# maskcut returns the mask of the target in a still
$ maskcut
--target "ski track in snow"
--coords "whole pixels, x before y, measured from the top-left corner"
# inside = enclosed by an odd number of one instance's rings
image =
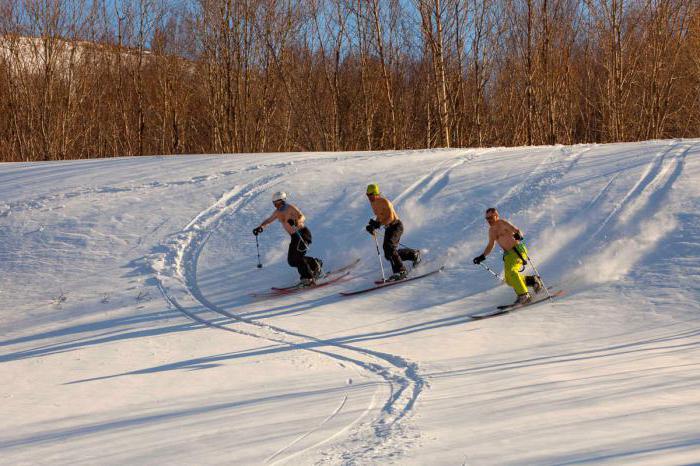
[[[594,251],[585,262],[595,263],[596,277],[589,276],[587,280],[593,283],[616,279],[630,272],[643,255],[652,250],[655,244],[674,230],[677,226],[677,216],[679,212],[671,206],[664,204],[663,199],[668,196],[675,182],[682,175],[686,156],[698,144],[686,143],[674,143],[671,147],[657,155],[648,165],[645,171],[637,182],[626,194],[621,202],[615,205],[610,213],[596,230],[584,243],[584,248],[589,244]],[[602,236],[606,241],[593,242]],[[632,236],[636,241],[629,241]]]
[[[60,202],[74,198],[88,195],[119,194],[129,192],[150,192],[155,189],[161,189],[186,185],[217,179],[221,176],[225,176],[237,174],[236,170],[213,175],[193,177],[187,180],[165,182],[155,181],[140,185],[132,186],[117,186],[83,187],[74,189],[61,193],[44,195],[31,199],[9,203],[4,205],[4,209],[0,211],[0,217],[5,217],[10,215],[14,212],[19,212],[44,209],[48,211],[62,208]],[[47,207],[46,204],[54,202],[60,204],[55,207]]]
[[[668,182],[672,183],[680,173],[677,169],[682,169],[682,161],[687,154],[694,145],[674,143],[665,150],[658,153],[648,165],[645,171],[637,182],[613,209],[590,237],[591,240],[596,239],[612,219],[617,218],[618,225],[629,223],[635,211],[641,209],[642,205],[648,201],[651,192],[658,190],[658,186],[673,164],[678,168],[673,171],[674,175]],[[676,157],[668,157],[673,154]]]
[[[35,210],[43,210],[50,211],[63,208],[61,202],[75,198],[90,195],[103,195],[144,192],[149,193],[156,189],[164,189],[203,183],[249,172],[253,173],[261,169],[270,168],[274,169],[278,168],[283,169],[295,165],[295,160],[285,162],[263,163],[232,170],[227,170],[209,174],[194,176],[184,179],[165,181],[156,180],[136,185],[126,182],[120,185],[110,186],[76,186],[65,188],[63,192],[59,192],[41,195],[35,197],[8,203],[0,204],[0,218],[10,216],[14,212],[21,212]],[[24,176],[13,174],[13,181],[17,181],[30,176],[39,169],[34,168],[30,174]],[[320,157],[316,160],[320,163],[331,160],[337,160],[337,155],[327,157]],[[49,172],[59,171],[55,168],[48,167]],[[53,203],[58,205],[51,207],[46,204]],[[60,171],[62,174],[66,169]],[[357,157],[364,158],[369,156]]]
[[[416,196],[420,194],[420,200],[425,201],[431,198],[443,187],[449,183],[449,173],[454,169],[465,163],[467,159],[462,156],[456,162],[450,159],[440,164],[434,169],[427,174],[420,178],[392,200],[394,205],[398,206],[405,202],[408,198]],[[447,168],[443,167],[448,164]]]
[[[125,192],[144,192],[213,180],[229,175],[246,173],[246,180],[223,193],[215,202],[197,214],[180,230],[171,235],[145,259],[166,302],[193,321],[206,327],[271,343],[270,347],[298,350],[308,357],[328,359],[370,375],[379,382],[366,408],[353,415],[354,419],[331,431],[329,427],[350,404],[352,392],[346,391],[326,416],[279,447],[263,461],[268,464],[291,463],[292,459],[314,457],[322,464],[358,464],[395,462],[416,443],[417,431],[409,420],[414,414],[415,403],[430,380],[439,377],[419,372],[418,365],[401,356],[367,349],[345,341],[364,341],[324,339],[254,319],[265,310],[244,314],[211,302],[199,282],[198,263],[211,237],[227,220],[234,219],[261,195],[288,181],[286,174],[295,164],[322,163],[323,157],[299,161],[252,165],[240,169],[171,181],[154,181],[131,186],[113,181],[114,186],[76,188],[68,187],[65,191],[0,205],[0,218],[13,213],[38,209],[49,212],[63,207],[60,203],[79,196],[99,195],[104,197]],[[583,289],[578,282],[611,283],[629,273],[644,255],[655,252],[661,239],[678,230],[679,215],[695,216],[692,205],[684,210],[678,203],[666,202],[677,180],[683,175],[689,153],[700,146],[698,142],[668,141],[668,148],[658,144],[634,165],[634,174],[626,173],[627,167],[606,175],[609,179],[598,179],[591,195],[574,214],[556,217],[556,197],[564,191],[562,181],[595,145],[530,149],[523,162],[533,161],[532,170],[518,166],[494,179],[495,183],[512,183],[495,204],[508,215],[524,216],[523,226],[541,234],[546,214],[561,223],[551,234],[560,234],[560,241],[552,244],[551,257],[560,257],[562,270],[579,257],[590,267],[588,280],[562,274],[567,289],[572,295]],[[680,333],[673,331],[651,330],[647,340],[623,332],[603,345],[582,351],[569,350],[553,355],[482,362],[458,371],[475,375],[543,364],[560,364],[606,356],[621,356],[635,351],[661,356],[697,345],[698,328],[685,329]],[[431,166],[424,163],[422,174],[393,200],[398,205],[408,206],[431,203],[466,167],[466,163],[487,153],[500,150],[456,151],[454,157],[438,160]],[[73,232],[56,237],[57,242],[81,244]],[[680,233],[677,239],[688,248],[699,246]],[[328,210],[350,195],[345,187]],[[694,340],[669,345],[680,337]],[[261,169],[273,170],[264,176],[255,174]],[[466,229],[481,220],[480,216],[461,229]],[[166,217],[153,231],[158,230],[169,221]],[[462,322],[465,316],[460,314],[450,319]],[[356,159],[361,160],[375,157],[369,153]],[[70,349],[71,342],[54,350]],[[544,205],[543,213],[533,210]],[[609,152],[606,156],[611,159],[617,154]],[[339,160],[334,155],[324,160]]]
[[[380,454],[396,455],[408,448],[406,427],[400,422],[412,409],[426,382],[418,373],[417,365],[399,356],[366,349],[351,345],[323,339],[248,319],[215,305],[204,296],[197,282],[197,263],[210,235],[224,218],[233,215],[262,192],[266,192],[283,180],[282,175],[274,175],[255,180],[243,187],[237,187],[226,193],[213,205],[201,212],[181,231],[171,236],[164,252],[155,253],[146,259],[158,280],[159,289],[168,303],[195,321],[211,327],[260,339],[352,364],[383,379],[389,388],[390,394],[383,406],[378,417],[369,424],[363,423],[352,431],[347,442],[322,454],[321,463],[346,464],[362,463],[362,459]],[[235,326],[202,316],[206,311],[235,321]],[[337,433],[309,448],[315,448],[336,437]],[[290,456],[277,459],[275,463],[285,461],[303,452],[297,452]],[[183,304],[188,294],[194,301],[193,305]],[[361,420],[370,411],[369,407],[352,425]],[[282,450],[267,460],[271,460],[282,454]]]
[[[559,147],[547,154],[530,173],[525,173],[524,177],[507,192],[497,203],[496,207],[501,211],[508,212],[510,216],[522,215],[534,206],[539,206],[552,192],[558,182],[566,176],[576,165],[585,153],[591,150],[591,146],[575,149],[567,147]]]

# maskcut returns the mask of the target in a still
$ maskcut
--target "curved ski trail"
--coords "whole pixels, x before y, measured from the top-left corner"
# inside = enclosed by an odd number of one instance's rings
[[[334,341],[321,339],[308,335],[246,318],[222,308],[209,301],[200,289],[197,279],[197,261],[210,235],[224,219],[234,214],[258,195],[281,182],[282,174],[268,176],[241,187],[237,186],[221,196],[217,202],[197,215],[183,230],[172,235],[169,241],[157,252],[146,258],[158,282],[159,289],[168,303],[196,322],[215,328],[310,352],[317,355],[350,364],[381,378],[388,386],[390,393],[379,414],[370,424],[362,423],[349,434],[350,446],[344,447],[342,443],[323,455],[321,462],[329,462],[333,464],[349,460],[361,462],[368,454],[375,458],[379,455],[389,454],[394,457],[408,448],[410,442],[406,441],[406,426],[400,422],[412,409],[426,382],[418,373],[417,365],[399,356],[380,352]],[[400,439],[395,442],[388,442],[394,438]],[[287,459],[277,458],[276,463]],[[223,323],[220,316],[227,318]],[[207,317],[212,312],[215,316]]]

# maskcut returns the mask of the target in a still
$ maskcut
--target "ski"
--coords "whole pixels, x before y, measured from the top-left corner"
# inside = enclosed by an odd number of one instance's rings
[[[348,271],[358,265],[361,259],[357,258],[352,262],[339,268],[326,272],[323,276],[319,278],[319,281],[322,281],[330,276],[340,274]],[[271,287],[271,290],[276,291],[282,291],[293,290],[301,288],[300,283],[296,283],[296,284],[284,287]]]
[[[280,288],[276,288],[272,289],[272,296],[281,296],[307,290],[319,288],[335,283],[339,282],[350,275],[350,271],[349,270],[342,273],[336,272],[332,278],[328,279],[322,279],[310,285],[304,286],[300,284],[292,287]],[[328,277],[329,273],[325,276]]]
[[[346,272],[334,275],[332,278],[324,280],[320,280],[313,284],[308,286],[301,286],[300,284],[295,286],[271,290],[266,292],[250,294],[250,296],[256,300],[262,300],[290,295],[300,292],[319,288],[344,281],[349,277],[351,273],[350,271],[346,271]]]
[[[488,318],[506,314],[517,311],[530,306],[548,301],[554,298],[563,296],[566,292],[562,290],[549,291],[550,296],[543,296],[525,304],[513,304],[497,306],[497,311],[486,314],[474,315],[470,316],[475,320]]]
[[[386,287],[401,284],[436,274],[440,272],[444,269],[444,265],[442,267],[420,275],[414,276],[409,276],[401,280],[389,281],[381,282],[383,281],[375,282],[374,286],[358,290],[343,292],[339,292],[343,296],[350,296],[364,293],[380,289]]]
[[[257,300],[261,300],[283,296],[294,293],[326,286],[339,282],[349,276],[351,271],[361,260],[359,258],[348,264],[325,273],[325,275],[315,283],[309,286],[303,286],[299,283],[284,287],[271,287],[270,291],[256,293],[252,293],[249,295]]]

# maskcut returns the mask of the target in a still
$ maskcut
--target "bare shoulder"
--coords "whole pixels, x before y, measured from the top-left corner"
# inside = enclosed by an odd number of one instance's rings
[[[498,222],[502,229],[508,229],[517,230],[517,228],[505,219],[499,219]]]

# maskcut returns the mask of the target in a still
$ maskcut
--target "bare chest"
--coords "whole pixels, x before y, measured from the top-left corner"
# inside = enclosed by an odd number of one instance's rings
[[[505,250],[511,249],[517,242],[513,237],[512,230],[505,225],[495,225],[491,231],[492,236],[501,247]]]

